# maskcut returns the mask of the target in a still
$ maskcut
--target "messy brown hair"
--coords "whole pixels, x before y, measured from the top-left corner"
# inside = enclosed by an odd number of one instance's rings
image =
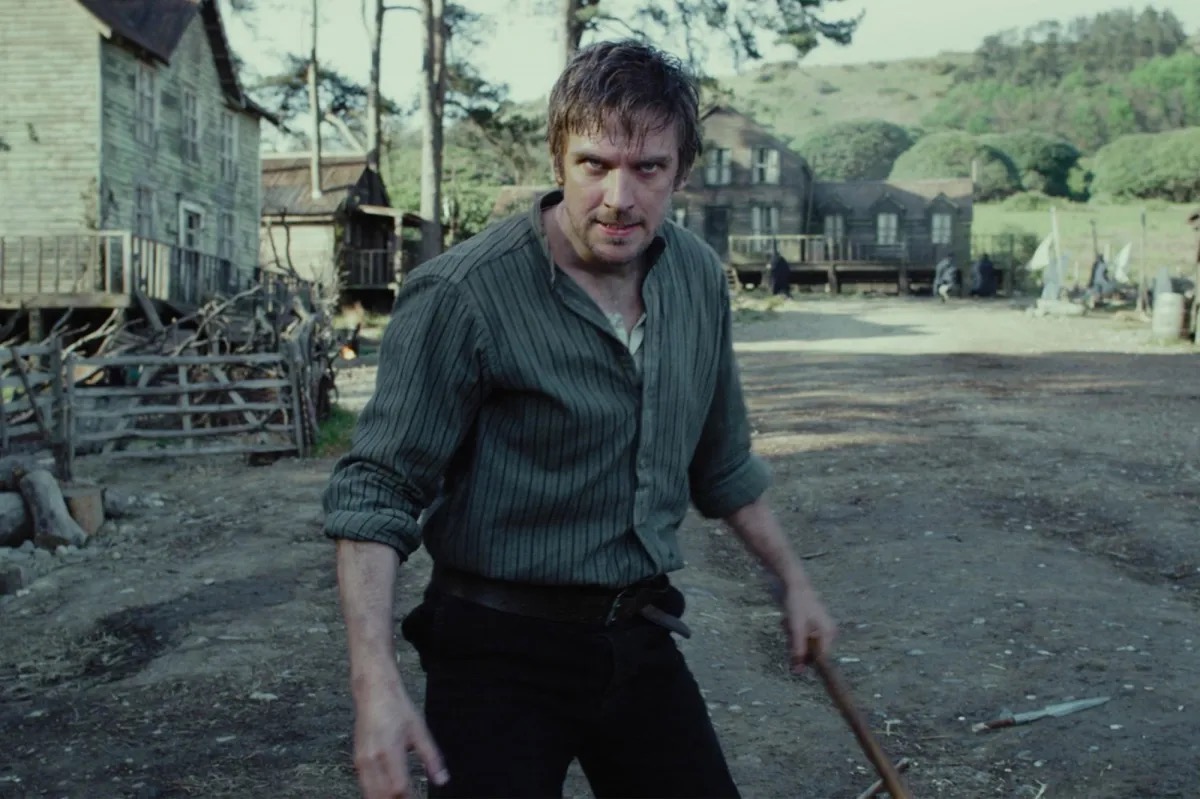
[[[606,124],[617,124],[624,135],[637,140],[675,124],[679,137],[677,181],[684,180],[702,151],[702,137],[699,118],[699,93],[697,83],[677,59],[640,41],[599,42],[579,50],[571,59],[553,87],[549,98],[547,136],[556,176],[561,176],[567,140],[571,134],[590,134],[602,130]],[[659,120],[658,126],[647,129],[647,120]]]

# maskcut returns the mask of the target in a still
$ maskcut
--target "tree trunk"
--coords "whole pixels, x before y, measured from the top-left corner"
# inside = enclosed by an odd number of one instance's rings
[[[83,546],[87,539],[87,534],[72,518],[64,500],[59,484],[50,471],[36,470],[27,474],[21,479],[19,487],[33,520],[34,544],[39,547],[52,550],[63,545]]]
[[[381,90],[380,86],[382,35],[385,9],[383,0],[371,0],[372,10],[367,16],[368,34],[371,48],[370,59],[370,69],[367,99],[367,142],[368,168],[378,172],[380,168],[381,152]]]
[[[567,64],[579,49],[584,29],[584,25],[578,16],[583,5],[583,0],[561,0],[562,4],[564,42],[563,65]]]
[[[421,98],[421,106],[423,122],[420,214],[426,221],[421,241],[424,259],[431,258],[442,252],[441,206],[441,192],[443,149],[443,115],[446,81],[445,67],[446,27],[444,16],[445,0],[423,0],[422,9],[425,43],[423,69],[424,85]]]
[[[308,89],[311,118],[310,166],[311,194],[314,199],[322,197],[321,174],[321,115],[319,99],[318,84],[319,77],[317,55],[318,27],[318,17],[317,0],[312,0],[311,47],[308,81]]]

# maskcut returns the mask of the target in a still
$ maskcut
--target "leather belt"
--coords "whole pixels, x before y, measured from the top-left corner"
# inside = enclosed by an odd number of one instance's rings
[[[590,587],[544,586],[497,580],[456,570],[440,568],[435,570],[431,584],[435,591],[499,611],[556,622],[606,626],[640,615],[686,637],[691,633],[680,620],[654,606],[655,600],[665,595],[671,588],[668,578],[662,575],[635,583],[621,589],[607,589]]]

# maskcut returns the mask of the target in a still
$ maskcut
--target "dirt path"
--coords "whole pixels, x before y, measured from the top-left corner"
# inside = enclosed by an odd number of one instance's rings
[[[777,475],[772,498],[842,627],[838,666],[889,752],[916,761],[908,778],[917,796],[1096,798],[1193,796],[1200,777],[1193,743],[1200,738],[1196,535],[1199,378],[1190,349],[1149,346],[1141,329],[1108,319],[1032,319],[1008,307],[893,300],[796,302],[771,320],[741,326],[739,349],[760,450]],[[43,575],[26,595],[0,600],[0,797],[353,797],[343,639],[336,605],[330,545],[320,537],[319,495],[332,462],[285,462],[253,469],[232,461],[133,465],[84,459],[93,475],[140,498],[131,515],[81,553],[60,558],[4,554]],[[690,567],[679,575],[695,637],[682,645],[704,689],[736,775],[747,797],[853,797],[873,780],[869,767],[814,679],[787,677],[777,620],[745,555],[720,527],[692,518],[682,536]],[[1020,712],[1064,699],[1111,695],[1103,707],[992,734],[972,735],[968,727],[1006,707]],[[398,610],[412,605],[429,567],[421,555],[403,571]],[[407,649],[400,657],[414,687],[418,671]],[[573,773],[567,794],[587,797],[586,785]],[[370,369],[347,380],[362,395]]]

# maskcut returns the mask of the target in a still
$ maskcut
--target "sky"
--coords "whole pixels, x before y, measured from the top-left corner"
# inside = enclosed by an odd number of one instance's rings
[[[1174,12],[1189,33],[1200,31],[1200,3],[1196,0],[1156,0],[1152,2],[1115,2],[1111,0],[841,0],[827,4],[829,17],[843,17],[866,13],[850,46],[823,43],[803,61],[810,65],[841,64],[933,56],[946,51],[972,51],[985,36],[1010,28],[1024,28],[1048,18],[1064,21],[1119,8],[1143,8],[1147,5]],[[557,30],[557,16],[530,13],[535,6],[557,8],[558,0],[461,0],[469,9],[488,14],[491,32],[477,52],[465,53],[490,81],[508,83],[512,100],[523,102],[545,97],[561,67],[561,45]],[[305,0],[259,0],[266,5],[296,11],[260,10],[248,25],[226,13],[230,41],[236,53],[262,74],[270,73],[284,51],[308,52],[311,4]],[[370,52],[358,0],[318,0],[321,20],[318,44],[318,58],[354,79],[367,82]],[[387,14],[382,67],[384,93],[403,104],[419,95],[421,60],[421,32],[418,14],[395,10]],[[710,74],[729,74],[735,69],[731,59],[723,54],[705,66]],[[791,60],[786,49],[776,47],[767,50],[767,61]],[[389,0],[390,5],[414,3],[420,0]],[[632,0],[611,0],[619,8]],[[508,7],[507,14],[494,11]]]

